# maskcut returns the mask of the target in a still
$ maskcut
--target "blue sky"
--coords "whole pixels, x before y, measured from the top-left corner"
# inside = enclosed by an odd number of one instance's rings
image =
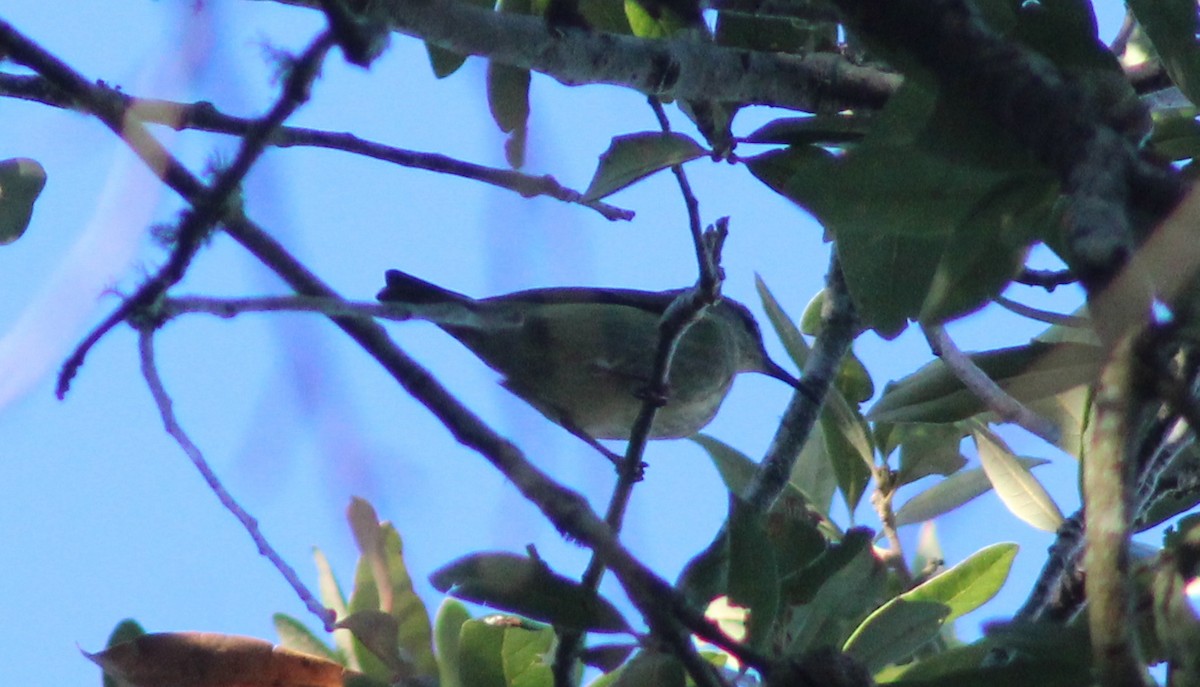
[[[33,157],[50,175],[28,234],[0,255],[0,434],[1,605],[9,619],[0,635],[11,684],[90,684],[99,674],[75,649],[97,650],[116,621],[133,616],[153,631],[196,629],[274,638],[269,617],[278,610],[303,617],[303,608],[165,434],[139,373],[134,332],[119,327],[94,350],[64,402],[53,399],[53,372],[71,346],[118,301],[104,289],[129,290],[164,254],[147,236],[150,224],[175,220],[180,206],[101,124],[83,115],[0,99],[0,158]],[[311,584],[311,547],[323,549],[346,578],[356,556],[342,514],[352,495],[366,496],[400,530],[419,591],[437,607],[425,575],[460,554],[483,549],[518,551],[531,542],[563,573],[580,573],[587,554],[561,540],[486,462],[463,448],[342,334],[313,315],[278,315],[219,320],[196,315],[170,323],[156,338],[160,368],[182,422],[231,490],[260,521],[267,536]],[[478,297],[551,284],[666,289],[692,284],[696,266],[673,178],[661,174],[610,199],[638,213],[631,223],[611,223],[586,209],[329,151],[293,148],[269,151],[246,183],[247,211],[343,295],[367,301],[381,286],[384,269],[396,267]],[[213,102],[228,113],[258,115],[275,96],[265,46],[299,50],[321,27],[317,13],[270,3],[211,0],[196,14],[191,3],[135,1],[106,3],[0,0],[0,15],[80,71],[136,95]],[[481,60],[442,82],[432,77],[419,42],[400,37],[368,74],[332,55],[312,100],[291,123],[360,135],[385,143],[502,167],[502,139],[487,113]],[[828,255],[819,226],[737,166],[699,161],[688,166],[705,221],[733,217],[725,255],[726,293],[762,313],[753,290],[757,272],[794,317],[820,288]],[[388,325],[403,346],[538,464],[603,507],[613,477],[607,463],[494,384],[496,376],[450,338],[423,322]],[[648,477],[635,494],[626,535],[632,549],[669,578],[713,536],[726,503],[718,475],[696,445],[679,440],[650,445]],[[583,190],[611,136],[657,126],[642,97],[611,87],[571,88],[534,76],[528,170]],[[981,620],[1010,612],[1022,599],[1052,537],[1021,524],[989,494],[937,524],[951,563],[996,540],[1023,545],[1008,592],[961,624],[970,637]],[[708,432],[753,456],[762,455],[790,389],[767,377],[741,378]],[[219,236],[197,260],[178,293],[221,296],[283,293],[282,285],[231,241]],[[924,340],[911,331],[891,343],[866,335],[855,345],[880,386],[930,359]],[[1038,329],[985,313],[950,329],[967,349],[1021,344]],[[234,149],[230,138],[158,128],[160,138],[195,171]],[[1066,512],[1076,509],[1074,460],[1060,456],[1039,471]],[[1052,455],[1019,432],[1008,432],[1018,452]],[[773,116],[759,108],[738,118],[741,134]],[[1070,309],[1072,293],[1058,293],[1057,306]],[[874,517],[865,506],[856,515],[870,526]],[[772,339],[768,348],[783,362],[782,348]]]

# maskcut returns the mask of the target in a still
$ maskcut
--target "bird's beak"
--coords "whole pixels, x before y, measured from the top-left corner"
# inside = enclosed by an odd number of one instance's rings
[[[819,404],[821,403],[821,398],[801,380],[792,375],[774,361],[764,357],[762,373],[781,381],[787,384],[806,397],[813,402]]]

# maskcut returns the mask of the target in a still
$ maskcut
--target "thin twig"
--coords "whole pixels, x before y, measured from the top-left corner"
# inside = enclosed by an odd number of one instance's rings
[[[281,125],[272,134],[268,144],[277,147],[314,147],[351,153],[407,167],[457,176],[485,183],[517,193],[524,197],[546,196],[564,202],[576,204],[594,210],[610,221],[631,220],[635,212],[598,201],[584,201],[582,193],[563,186],[550,175],[535,176],[508,169],[490,167],[460,160],[445,155],[389,146],[347,133]],[[168,126],[178,131],[191,130],[241,136],[251,130],[257,120],[225,114],[208,102],[186,103],[155,99],[136,98],[103,84],[94,87],[107,98],[122,102],[125,109],[135,112],[140,121]],[[64,108],[77,107],[70,96],[57,89],[41,76],[0,74],[0,94]]]
[[[267,558],[280,573],[305,605],[322,623],[326,631],[333,632],[337,612],[323,606],[301,580],[295,571],[274,548],[262,533],[255,518],[245,511],[225,487],[198,448],[178,422],[173,410],[173,403],[159,375],[155,361],[153,343],[154,330],[147,326],[139,331],[139,346],[141,370],[162,418],[165,430],[178,444],[191,461],[223,506],[229,511],[248,533],[262,555]]]
[[[913,585],[913,578],[905,560],[902,542],[898,533],[893,503],[897,485],[896,477],[887,464],[873,466],[871,472],[875,486],[870,500],[881,523],[882,531],[889,544],[889,548],[882,560],[895,571],[903,588],[908,589]]]
[[[331,319],[386,369],[398,383],[437,416],[461,443],[477,451],[497,468],[565,536],[599,552],[648,623],[668,643],[676,647],[701,687],[724,687],[715,673],[698,668],[702,660],[693,650],[689,654],[690,639],[679,631],[678,616],[666,607],[685,605],[670,585],[630,554],[619,542],[605,522],[598,517],[581,495],[557,483],[532,465],[518,449],[475,416],[429,374],[395,346],[380,325],[360,317],[335,317]],[[103,100],[86,79],[0,20],[0,44],[14,60],[37,65],[36,69],[113,129],[162,181],[191,203],[199,199],[205,186],[154,140],[136,119],[131,119],[128,132],[122,127],[125,111],[121,104]],[[330,299],[338,296],[267,233],[242,214],[225,216],[225,231],[300,294]],[[78,367],[79,360],[69,361],[60,384]]]
[[[1032,307],[1012,300],[1003,296],[997,296],[994,302],[1015,314],[1031,319],[1053,325],[1077,328],[1091,328],[1091,322],[1090,318],[1052,312]]]
[[[922,330],[933,351],[968,389],[984,402],[987,407],[998,415],[1001,421],[1014,423],[1049,443],[1056,445],[1061,438],[1061,432],[1053,422],[1032,411],[1006,392],[957,347],[941,325],[921,325]]]
[[[441,325],[480,328],[515,327],[521,324],[520,317],[512,313],[489,311],[473,311],[444,304],[358,302],[330,297],[293,296],[279,296],[236,298],[216,298],[192,296],[165,297],[154,313],[164,319],[190,313],[200,313],[229,318],[248,313],[281,312],[306,312],[323,314],[329,317],[356,317],[382,319],[396,321],[423,320]]]
[[[697,256],[699,276],[696,287],[680,294],[665,310],[658,326],[658,344],[651,376],[647,383],[646,398],[631,429],[629,441],[608,506],[605,519],[615,534],[619,533],[635,485],[640,478],[644,450],[658,410],[669,401],[668,378],[673,358],[679,342],[689,327],[701,318],[708,307],[719,300],[721,280],[719,274],[720,252],[727,233],[727,222],[721,222],[708,240],[702,231],[698,204],[680,164],[672,167],[683,194]],[[584,633],[569,630],[561,632],[552,668],[556,687],[569,687],[574,684],[574,665],[582,649]],[[597,554],[592,557],[581,578],[581,586],[592,592],[597,591],[606,567],[604,558]],[[664,132],[670,132],[669,123],[659,101],[652,97],[648,99]],[[679,655],[685,664],[700,667],[704,664]],[[694,653],[696,649],[688,643],[686,652]]]
[[[109,331],[132,313],[153,303],[172,285],[180,280],[203,240],[214,225],[241,211],[231,201],[245,175],[264,149],[272,131],[307,100],[311,83],[316,77],[324,57],[333,43],[329,33],[323,33],[293,62],[279,97],[269,112],[247,132],[232,163],[218,175],[211,187],[206,187],[160,144],[137,118],[127,117],[127,108],[118,100],[113,100],[60,60],[23,35],[8,23],[0,19],[0,48],[12,59],[36,71],[100,119],[129,145],[134,152],[171,187],[182,195],[192,206],[177,228],[174,249],[164,266],[90,333],[68,358],[59,375],[57,394],[61,399],[90,349]]]

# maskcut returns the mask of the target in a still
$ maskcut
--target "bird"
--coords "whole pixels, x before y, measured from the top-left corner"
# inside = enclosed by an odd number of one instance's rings
[[[556,423],[613,458],[596,439],[628,440],[648,393],[659,339],[659,323],[665,310],[683,290],[649,291],[615,288],[567,287],[531,289],[477,300],[397,270],[386,271],[386,286],[376,295],[380,302],[427,306],[461,311],[457,317],[429,318],[503,377],[501,385]],[[757,372],[779,380],[811,396],[802,382],[769,358],[758,326],[747,306],[723,297],[687,329],[680,339],[669,371],[665,404],[658,410],[647,438],[668,439],[693,436],[713,419],[738,373]]]

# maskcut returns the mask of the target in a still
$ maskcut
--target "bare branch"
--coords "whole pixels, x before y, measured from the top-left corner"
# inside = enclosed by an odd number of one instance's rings
[[[205,237],[217,223],[241,212],[233,200],[242,180],[264,149],[272,132],[308,99],[310,85],[316,77],[324,57],[333,43],[328,33],[320,35],[291,66],[279,97],[269,112],[246,133],[233,162],[219,174],[211,187],[206,187],[160,144],[137,118],[128,116],[127,107],[87,81],[80,74],[24,36],[8,23],[0,19],[0,52],[6,52],[10,58],[36,71],[80,105],[100,119],[129,145],[134,152],[167,184],[193,205],[177,228],[174,248],[166,264],[89,334],[68,359],[60,372],[57,393],[60,398],[64,396],[71,380],[91,348],[110,330],[137,310],[151,305],[171,286],[180,280]]]
[[[999,295],[995,300],[997,304],[1015,314],[1052,325],[1079,328],[1091,328],[1091,322],[1089,318],[1058,313],[1035,308]]]
[[[194,465],[223,506],[233,515],[251,537],[261,554],[266,557],[285,579],[308,609],[319,619],[326,631],[332,632],[337,619],[334,611],[323,606],[301,580],[295,571],[272,546],[262,533],[255,518],[245,511],[225,487],[197,447],[178,422],[173,410],[173,405],[158,372],[154,356],[152,328],[142,328],[139,333],[139,348],[142,372],[162,418],[165,430],[178,444]]]
[[[339,298],[294,296],[212,298],[192,296],[166,297],[155,311],[155,316],[163,320],[187,313],[204,313],[228,319],[244,313],[282,312],[307,312],[323,314],[329,317],[351,317],[383,319],[397,321],[420,320],[432,322],[439,325],[480,328],[492,328],[521,325],[521,318],[511,313],[477,312],[445,304],[356,302]]]
[[[1006,392],[957,347],[941,325],[921,325],[922,330],[933,351],[968,389],[984,402],[987,407],[998,415],[1001,421],[1014,423],[1051,444],[1057,444],[1061,437],[1060,429],[1049,420],[1035,413]]]
[[[513,191],[525,197],[545,196],[593,209],[610,221],[633,219],[634,212],[599,201],[584,201],[582,193],[563,186],[550,175],[535,176],[508,169],[490,167],[460,160],[444,155],[394,147],[361,138],[350,133],[326,131],[301,127],[279,126],[271,134],[268,144],[277,147],[312,147],[343,151],[407,167],[463,177]],[[243,136],[253,129],[258,120],[225,114],[208,102],[186,103],[155,99],[135,98],[103,84],[93,86],[105,98],[119,101],[141,121],[168,126],[177,131],[192,130]],[[40,76],[0,73],[0,95],[18,98],[64,108],[77,107],[73,99]]]

